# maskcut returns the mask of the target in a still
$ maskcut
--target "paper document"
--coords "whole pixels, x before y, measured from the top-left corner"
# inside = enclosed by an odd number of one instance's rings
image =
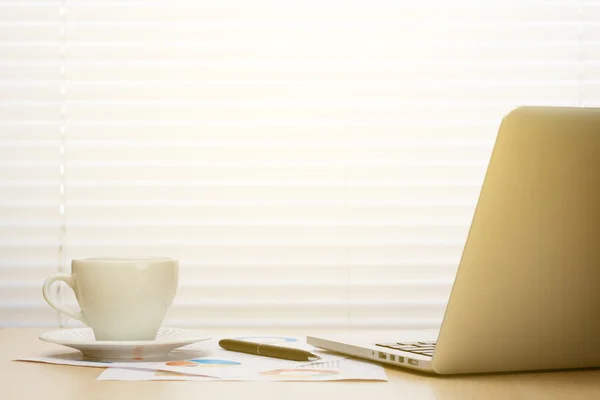
[[[207,376],[187,375],[172,372],[143,370],[137,369],[108,368],[99,376],[97,380],[138,381],[156,381],[165,380],[188,381],[213,381],[217,380],[228,381],[301,381],[305,382],[328,381],[355,380],[388,381],[384,368],[380,365],[355,359],[348,359],[320,362],[283,368],[269,369],[262,371],[246,370],[248,371],[238,370],[238,375],[232,375],[226,378],[219,378]]]

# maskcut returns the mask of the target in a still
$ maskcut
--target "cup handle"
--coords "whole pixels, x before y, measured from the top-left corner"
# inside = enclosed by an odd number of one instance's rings
[[[71,310],[58,302],[59,301],[55,300],[50,290],[54,283],[58,281],[64,281],[73,291],[73,284],[72,275],[65,273],[57,273],[47,278],[44,284],[42,289],[43,295],[47,303],[56,310],[82,322],[86,325],[90,326],[82,313],[77,311]]]

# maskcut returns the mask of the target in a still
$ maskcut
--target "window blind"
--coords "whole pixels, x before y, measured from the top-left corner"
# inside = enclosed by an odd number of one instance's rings
[[[56,272],[59,265],[61,241],[61,153],[61,138],[64,122],[62,115],[65,106],[60,95],[62,82],[60,57],[64,28],[61,24],[57,3],[36,7],[31,3],[0,3],[0,326],[56,325],[59,321],[55,312],[45,304],[40,292],[40,285],[47,276]]]
[[[166,255],[180,259],[180,288],[166,323],[177,326],[224,327],[406,328],[439,326],[446,304],[500,120],[512,108],[519,105],[593,105],[598,94],[598,51],[600,4],[595,1],[306,1],[296,5],[270,1],[64,1],[54,2],[0,2],[0,136],[2,201],[0,325],[55,325],[60,319],[41,299],[40,286],[45,276],[58,270],[68,271],[71,258],[94,256]],[[60,294],[72,303],[68,289]]]

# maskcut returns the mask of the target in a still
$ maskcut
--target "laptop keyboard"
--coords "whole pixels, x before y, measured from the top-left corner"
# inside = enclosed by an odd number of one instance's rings
[[[432,356],[435,348],[436,342],[434,341],[425,341],[421,342],[404,342],[382,343],[377,343],[376,345],[381,347],[390,348],[396,350],[408,352],[428,356]]]

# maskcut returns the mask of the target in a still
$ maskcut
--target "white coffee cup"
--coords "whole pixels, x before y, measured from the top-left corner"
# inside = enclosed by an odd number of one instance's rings
[[[178,261],[170,258],[158,257],[141,257],[139,258],[89,258],[73,260],[71,264],[71,274],[58,273],[48,277],[43,286],[43,295],[48,304],[57,310],[82,322],[92,328],[96,340],[109,341],[135,341],[154,340],[169,308],[174,300],[178,284]],[[70,309],[55,299],[51,293],[51,286],[58,281],[63,281],[72,288],[82,312]]]

